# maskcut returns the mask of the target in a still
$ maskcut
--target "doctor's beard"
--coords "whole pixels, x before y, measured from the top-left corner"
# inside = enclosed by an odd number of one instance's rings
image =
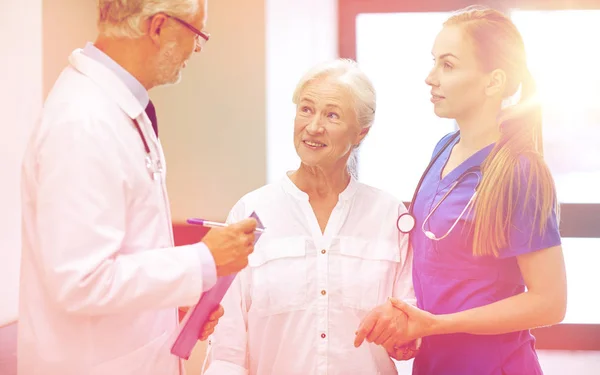
[[[183,64],[189,56],[187,58],[182,56],[178,53],[178,44],[174,41],[166,44],[157,61],[157,85],[177,84],[181,81]]]

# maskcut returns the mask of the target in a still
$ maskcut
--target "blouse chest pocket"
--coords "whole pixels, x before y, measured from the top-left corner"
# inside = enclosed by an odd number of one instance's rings
[[[291,237],[293,238],[270,239],[259,244],[249,258],[249,265],[251,272],[251,284],[252,309],[257,311],[258,315],[271,315],[279,313],[305,309],[307,304],[308,292],[306,249],[306,239],[302,237]]]
[[[341,276],[343,284],[342,293],[344,306],[367,311],[385,302],[388,297],[392,296],[396,273],[401,263],[400,250],[397,243],[389,240],[367,240],[359,238],[343,237],[340,244],[341,262]]]

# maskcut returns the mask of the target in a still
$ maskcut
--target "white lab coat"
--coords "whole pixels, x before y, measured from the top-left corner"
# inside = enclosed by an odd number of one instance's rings
[[[203,244],[174,247],[170,213],[164,174],[156,182],[151,178],[145,163],[146,152],[132,119],[138,120],[152,153],[153,160],[159,159],[165,165],[163,153],[149,120],[139,102],[113,72],[76,50],[70,57],[70,65],[62,73],[48,97],[41,119],[34,129],[23,163],[23,234],[18,351],[20,375],[172,375],[184,372],[181,361],[169,353],[178,325],[177,306],[190,305],[196,302],[204,288],[200,252],[206,250]]]

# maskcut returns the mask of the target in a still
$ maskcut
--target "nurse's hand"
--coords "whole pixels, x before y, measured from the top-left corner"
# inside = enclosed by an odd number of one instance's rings
[[[224,315],[224,309],[220,304],[219,307],[210,315],[201,332],[199,340],[204,341],[213,333],[216,326],[220,318]]]
[[[408,360],[413,358],[417,355],[420,348],[422,339],[418,339],[401,347],[395,346],[391,346],[393,347],[386,348],[389,356],[399,361],[403,361]]]
[[[403,312],[408,318],[406,329],[404,333],[398,336],[394,344],[396,347],[400,347],[411,341],[434,334],[435,330],[439,323],[436,315],[429,313],[396,298],[390,298],[390,301],[394,308]]]
[[[254,218],[249,218],[230,225],[224,228],[212,228],[204,237],[202,241],[209,249],[215,261],[217,274],[218,277],[225,276],[238,272],[245,268],[248,263],[248,255],[252,253],[254,249],[255,231],[257,223]]]
[[[359,347],[365,339],[369,342],[379,345],[387,345],[392,346],[405,334],[407,327],[407,317],[401,310],[394,307],[389,299],[386,303],[375,308],[366,315],[359,326],[354,343],[355,347]]]

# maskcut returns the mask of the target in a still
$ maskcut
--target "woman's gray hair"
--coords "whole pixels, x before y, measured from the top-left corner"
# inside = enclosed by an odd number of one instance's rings
[[[98,27],[100,34],[110,37],[121,37],[138,38],[143,35],[142,26],[142,22],[146,19],[158,13],[162,13],[181,18],[185,18],[193,15],[197,13],[199,5],[197,0],[98,0]]]
[[[338,59],[317,65],[309,70],[300,80],[297,85],[294,92],[292,102],[297,105],[300,99],[300,96],[307,84],[321,78],[334,78],[343,87],[348,90],[354,102],[352,103],[356,113],[357,122],[361,129],[370,128],[373,124],[375,118],[376,106],[376,91],[371,81],[361,69],[356,61],[349,59]],[[359,145],[357,145],[352,152],[348,164],[349,171],[356,177],[357,175],[356,168],[357,160],[356,151]]]

